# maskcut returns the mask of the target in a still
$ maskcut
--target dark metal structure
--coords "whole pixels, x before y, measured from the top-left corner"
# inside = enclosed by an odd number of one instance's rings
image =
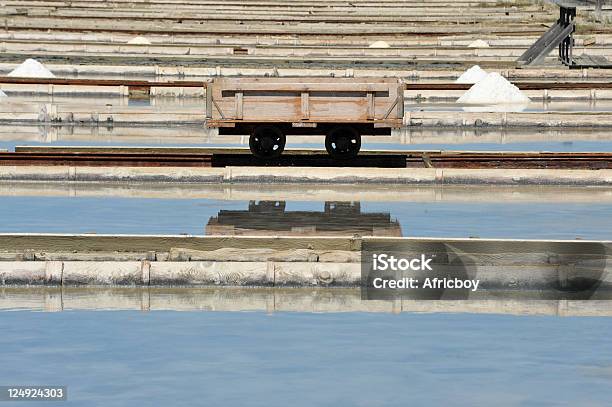
[[[365,152],[354,159],[347,161],[338,161],[319,151],[308,150],[292,151],[278,158],[267,160],[254,158],[244,151],[210,152],[203,151],[196,153],[174,152],[170,149],[163,153],[148,151],[116,152],[117,148],[101,149],[95,152],[79,151],[77,147],[65,147],[63,151],[50,149],[43,147],[29,147],[31,151],[9,152],[0,152],[0,166],[69,166],[192,167],[261,166],[340,167],[415,168],[518,168],[605,169],[612,169],[612,153],[606,152],[480,152],[458,151],[425,151]]]
[[[519,57],[517,61],[519,65],[535,65],[541,63],[544,59],[553,49],[558,48],[558,53],[559,61],[571,68],[612,68],[612,62],[601,56],[590,56],[586,55],[574,56],[573,49],[575,41],[573,35],[576,29],[576,16],[577,8],[582,7],[595,7],[596,13],[601,13],[603,4],[603,0],[585,0],[581,1],[573,0],[553,0],[552,2],[558,5],[560,9],[560,13],[559,18],[553,26],[541,37],[524,53]]]

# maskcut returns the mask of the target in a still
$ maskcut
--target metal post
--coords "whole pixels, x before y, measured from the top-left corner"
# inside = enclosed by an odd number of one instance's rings
[[[596,10],[595,8],[597,18],[601,20],[602,16],[602,12],[603,0],[597,0],[596,6]]]

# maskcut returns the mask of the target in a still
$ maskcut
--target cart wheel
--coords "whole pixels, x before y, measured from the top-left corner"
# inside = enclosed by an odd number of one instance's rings
[[[358,155],[361,147],[361,137],[357,130],[352,127],[345,126],[341,127],[336,127],[330,130],[325,140],[326,151],[334,158],[341,158],[345,159],[352,158]]]
[[[254,130],[249,140],[249,146],[251,151],[256,157],[269,159],[279,157],[282,153],[285,147],[286,141],[286,137],[278,127],[274,126],[257,126]]]

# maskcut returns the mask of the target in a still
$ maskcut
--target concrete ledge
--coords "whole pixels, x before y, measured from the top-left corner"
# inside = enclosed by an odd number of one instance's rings
[[[322,67],[305,69],[301,68],[269,67],[212,66],[208,67],[176,66],[110,65],[94,64],[96,65],[56,64],[44,64],[53,72],[59,75],[73,75],[84,76],[91,75],[123,78],[127,75],[137,75],[143,77],[154,77],[175,79],[177,77],[200,77],[204,80],[220,76],[258,76],[265,77],[277,75],[281,77],[293,77],[297,76],[314,77],[401,77],[416,80],[428,80],[455,79],[461,75],[464,70],[438,70],[354,68],[336,69]],[[505,69],[500,72],[503,76],[514,80],[519,79],[540,79],[544,78],[561,80],[580,79],[603,79],[612,78],[612,73],[604,69],[581,69],[569,70],[565,68],[549,67],[529,67],[520,69]],[[14,69],[16,63],[2,62],[0,66],[0,72],[5,74]],[[598,43],[609,45],[612,41],[612,37],[599,36]],[[455,46],[455,43],[442,39],[439,44],[437,40],[434,44],[442,46]],[[521,45],[527,47],[537,40],[537,35]],[[185,37],[184,41],[194,42],[199,39],[192,37]],[[288,45],[295,46],[294,40],[288,39]],[[219,37],[215,36],[209,40],[214,43]],[[240,41],[247,41],[252,38],[244,37]],[[274,38],[274,43],[284,39]],[[410,38],[402,38],[402,44]],[[337,37],[337,41],[346,40]],[[67,35],[54,33],[53,35]],[[126,37],[125,41],[131,38]]]
[[[574,185],[599,186],[612,185],[612,170],[568,170],[546,169],[495,169],[491,170],[481,169],[442,169],[441,172],[441,184],[487,184],[510,185]]]
[[[253,287],[276,286],[294,286],[298,287],[317,286],[339,286],[358,287],[361,280],[359,263],[307,263],[243,262],[196,261],[186,262],[150,262],[145,260],[140,262],[125,262],[121,261],[105,262],[80,261],[16,262],[0,262],[0,285],[47,285],[138,286],[142,285],[163,286],[248,286]]]
[[[209,286],[256,287],[361,287],[361,265],[357,263],[275,262],[221,262],[217,261],[173,262],[150,262],[145,260],[140,262],[93,262],[89,261],[13,262],[0,262],[0,286],[25,286],[48,285],[75,286],[165,286],[186,287]],[[481,264],[470,265],[468,274],[479,279],[482,287],[491,290],[552,290],[564,282],[587,278],[597,282],[596,291],[609,292],[612,288],[612,275],[605,267],[599,271],[588,263],[581,270],[576,267],[542,262],[533,265]],[[410,273],[406,277],[419,277],[419,273]]]
[[[482,128],[509,127],[570,128],[603,128],[612,126],[612,116],[607,112],[569,112],[565,113],[552,111],[542,112],[471,112],[465,111],[447,112],[425,111],[405,112],[403,121],[404,125],[410,127],[425,127],[429,128],[448,127],[465,127]]]
[[[612,273],[608,272],[612,264],[612,242],[497,239],[393,238],[375,237],[358,238],[284,237],[275,238],[255,237],[214,237],[71,235],[16,235],[0,234],[0,248],[11,252],[22,251],[22,260],[0,261],[0,286],[21,285],[199,286],[300,287],[359,287],[361,283],[361,264],[359,260],[363,250],[401,251],[405,256],[417,257],[425,253],[435,259],[435,266],[432,276],[444,275],[448,270],[478,278],[486,289],[503,290],[560,290],[587,286],[599,291],[612,290]],[[119,252],[118,259],[109,261],[39,260],[36,251],[53,251],[59,248],[65,253],[72,251],[82,258],[87,250],[93,258],[97,251],[107,256],[110,249]],[[211,249],[217,248],[223,258],[202,261],[189,258],[178,261],[172,255],[156,256],[159,251],[178,252],[174,247],[181,247],[192,256],[212,257]],[[124,261],[125,253],[130,251],[147,252],[147,259]],[[310,258],[317,251],[326,256],[325,260]],[[419,272],[404,272],[405,277],[420,277]],[[240,250],[246,250],[252,258],[240,258]],[[259,257],[254,256],[255,250],[261,250]]]
[[[523,185],[435,185],[394,185],[393,194],[389,194],[388,185],[370,185],[366,188],[360,185],[332,185],[314,184],[302,185],[280,184],[192,184],[170,183],[95,183],[58,182],[48,183],[20,181],[22,182],[0,182],[0,196],[43,197],[104,197],[178,199],[213,199],[229,201],[248,201],[252,200],[321,202],[328,201],[397,202],[511,202],[520,203],[537,202],[574,203],[612,203],[612,187],[555,186]]]
[[[225,170],[221,168],[155,167],[83,167],[61,166],[0,166],[0,180],[9,181],[40,181],[85,182],[143,182],[164,183],[168,182],[199,183],[219,183],[224,182]]]
[[[126,106],[116,106],[102,107],[87,105],[68,105],[52,103],[34,103],[13,102],[9,103],[0,103],[0,123],[9,124],[13,123],[24,124],[55,124],[60,123],[66,126],[75,125],[86,127],[97,127],[105,124],[117,127],[129,127],[133,126],[152,127],[168,125],[186,125],[203,126],[205,122],[205,106],[185,106],[178,108],[174,106],[148,106],[144,107]],[[457,128],[523,128],[527,127],[548,128],[577,128],[584,129],[612,127],[612,115],[605,111],[572,111],[518,112],[509,111],[489,112],[481,106],[466,106],[461,111],[409,111],[404,114],[403,125],[409,128]],[[595,90],[588,95],[593,100],[598,93],[602,97],[607,96],[601,89],[597,94]],[[585,94],[576,94],[576,99],[584,99]],[[500,109],[512,110],[512,107],[502,107]]]
[[[184,183],[259,184],[331,184],[344,185],[348,184],[433,185],[451,184],[482,185],[561,185],[584,186],[612,186],[612,170],[506,169],[401,168],[348,168],[264,167],[187,168],[183,167],[87,167],[51,166],[0,166],[0,181],[21,181],[36,182],[40,181],[77,182],[113,182]]]

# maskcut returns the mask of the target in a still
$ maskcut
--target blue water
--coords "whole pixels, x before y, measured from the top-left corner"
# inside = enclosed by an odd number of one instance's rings
[[[449,237],[583,239],[610,239],[612,228],[612,205],[603,203],[570,203],[559,201],[522,203],[501,201],[489,203],[477,202],[361,202],[361,213],[388,213],[399,222],[404,236]],[[84,197],[18,197],[0,196],[0,232],[96,233],[105,234],[204,234],[205,225],[222,210],[248,211],[248,201],[232,201],[197,199],[168,199]],[[323,212],[325,203],[291,201],[286,204],[285,212],[302,211]]]
[[[135,312],[73,312],[51,313],[10,312],[0,314],[0,366],[0,384],[51,384],[68,386],[68,402],[42,404],[80,406],[390,406],[426,405],[489,406],[607,406],[612,398],[612,347],[609,339],[612,332],[612,318],[543,317],[464,314],[306,314]]]
[[[335,406],[556,406],[609,405],[612,398],[612,318],[451,314],[277,313],[269,315],[257,312],[95,312],[77,311],[50,313],[16,311],[0,313],[0,385],[67,385],[68,403],[44,402],[50,406]],[[612,205],[604,203],[573,203],[560,201],[538,202],[361,202],[361,213],[388,213],[399,222],[404,236],[590,239],[609,239],[612,228]],[[1,197],[0,232],[204,234],[206,224],[222,210],[247,211],[248,202],[205,199],[160,199],[104,197]],[[552,151],[612,151],[611,142],[576,141],[503,144],[424,145],[368,144],[365,148],[400,149],[545,150]],[[286,211],[323,211],[323,202],[288,201]],[[36,143],[2,141],[0,148]],[[69,143],[59,141],[51,145],[104,144],[96,142]],[[319,146],[290,143],[289,147]],[[0,403],[2,407],[29,403]]]

